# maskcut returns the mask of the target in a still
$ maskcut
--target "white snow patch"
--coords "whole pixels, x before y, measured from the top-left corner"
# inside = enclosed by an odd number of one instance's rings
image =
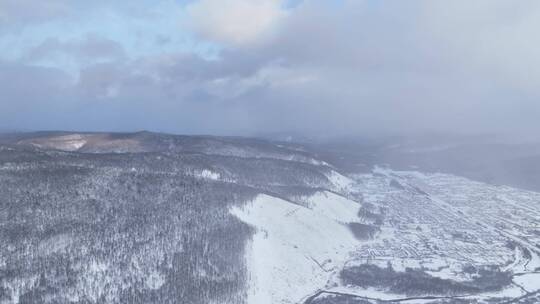
[[[64,234],[60,234],[47,239],[41,241],[38,246],[38,251],[40,255],[47,255],[63,251],[74,242],[70,235]]]
[[[357,241],[347,227],[339,222],[346,222],[349,218],[344,218],[337,221],[333,218],[340,214],[326,215],[322,212],[311,210],[268,195],[259,195],[256,199],[241,207],[233,207],[230,212],[243,221],[255,227],[257,231],[246,251],[247,264],[250,274],[248,290],[248,303],[253,304],[280,303],[298,303],[307,296],[324,287],[335,272],[339,271],[356,245]]]
[[[87,142],[83,136],[79,134],[72,134],[74,135],[59,136],[54,138],[49,142],[58,149],[68,151],[76,151],[83,147]]]
[[[75,141],[68,141],[64,143],[64,144],[60,146],[63,149],[61,150],[72,151],[76,151],[83,147],[86,143],[86,141],[82,140],[77,140]]]
[[[358,215],[361,205],[358,203],[336,194],[326,191],[320,191],[305,200],[308,204],[308,208],[320,214],[339,222],[345,223],[358,222]]]
[[[353,180],[333,170],[326,176],[329,180],[334,186],[338,192],[343,192],[347,193],[355,183]]]
[[[331,166],[330,164],[324,161],[315,159],[313,158],[309,158],[309,159],[308,163],[313,165],[320,166],[329,166],[327,167]]]
[[[535,252],[531,250],[529,250],[531,255],[531,260],[530,258],[529,262],[526,267],[526,271],[536,271],[536,269],[540,269],[540,256]],[[540,284],[538,285],[539,287],[540,285]]]
[[[149,289],[156,290],[160,288],[166,283],[166,279],[163,275],[156,271],[155,271],[146,277],[145,276],[145,281],[146,285]]]
[[[515,276],[513,279],[514,282],[529,292],[533,292],[538,290],[540,287],[540,273],[529,273],[519,276]]]
[[[200,172],[196,174],[196,176],[204,179],[217,180],[218,180],[222,177],[221,176],[219,173],[206,169],[205,169]]]

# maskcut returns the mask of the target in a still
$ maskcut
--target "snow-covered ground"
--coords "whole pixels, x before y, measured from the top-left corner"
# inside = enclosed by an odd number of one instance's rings
[[[220,180],[221,179],[221,175],[219,173],[206,169],[203,170],[195,173],[195,176],[202,179],[216,180]]]
[[[349,223],[358,221],[358,213],[361,206],[360,204],[337,194],[327,191],[319,191],[314,195],[307,198],[306,201],[308,204],[307,208],[311,209],[314,212],[341,223]]]
[[[331,170],[329,174],[327,174],[327,177],[329,181],[333,184],[335,190],[342,193],[346,193],[350,192],[355,183],[354,180],[350,179],[350,178],[345,176],[334,170]]]
[[[48,141],[40,141],[32,142],[32,146],[33,145],[39,148],[52,148],[65,151],[76,151],[83,147],[87,142],[86,138],[82,135],[78,134],[70,134],[72,135],[67,135],[50,138]]]
[[[422,268],[432,276],[458,281],[471,280],[471,275],[463,271],[464,267],[471,265],[477,267],[486,265],[499,266],[502,271],[507,271],[521,275],[514,276],[514,283],[501,291],[481,294],[468,297],[483,301],[499,297],[518,297],[540,289],[540,283],[538,273],[539,249],[534,245],[540,243],[538,220],[540,216],[540,194],[504,186],[491,185],[448,174],[394,171],[380,167],[375,169],[374,173],[355,176],[359,190],[363,194],[365,202],[373,204],[387,211],[383,229],[394,230],[384,240],[380,237],[370,243],[363,243],[356,253],[357,257],[355,264],[370,262],[383,268],[389,261],[396,271],[403,271],[405,267]],[[372,291],[366,290],[362,295],[373,295]],[[359,289],[348,289],[358,294]]]
[[[327,285],[335,273],[340,270],[358,243],[345,224],[353,219],[350,214],[356,215],[360,205],[339,196],[328,192],[321,192],[310,199],[312,209],[296,205],[278,198],[267,195],[259,195],[256,199],[242,207],[234,207],[231,212],[243,221],[255,227],[257,231],[248,248],[246,256],[250,278],[248,297],[248,304],[285,303],[300,303],[302,299]],[[333,205],[339,207],[334,209]]]
[[[493,298],[518,297],[540,288],[539,256],[534,246],[540,238],[534,234],[540,209],[540,194],[507,187],[487,185],[451,175],[414,172],[398,172],[378,167],[373,174],[357,175],[353,180],[336,172],[328,174],[337,192],[322,191],[303,199],[304,205],[300,206],[269,195],[260,195],[253,201],[231,210],[234,215],[257,229],[248,248],[246,256],[250,277],[249,284],[248,303],[301,303],[309,296],[320,290],[348,293],[373,298],[388,300],[406,298],[406,295],[391,294],[384,290],[344,286],[339,279],[339,273],[344,267],[369,263],[384,267],[390,263],[395,271],[404,271],[408,268],[423,269],[432,276],[447,280],[470,281],[473,276],[464,271],[465,267],[493,265],[514,273],[513,284],[499,291],[464,297],[485,302]],[[346,224],[361,221],[357,216],[362,205],[345,197],[350,192],[361,193],[365,203],[372,206],[374,212],[384,214],[384,221],[375,239],[360,242],[354,238]]]

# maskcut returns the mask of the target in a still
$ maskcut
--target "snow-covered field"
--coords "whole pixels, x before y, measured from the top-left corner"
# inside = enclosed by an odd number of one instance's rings
[[[417,172],[398,172],[379,168],[374,173],[355,176],[354,180],[335,174],[330,178],[342,195],[327,191],[321,191],[304,199],[305,205],[301,206],[269,195],[261,195],[251,202],[231,210],[235,216],[258,229],[249,246],[246,257],[250,276],[248,303],[302,303],[310,296],[321,290],[345,293],[386,300],[403,299],[407,295],[396,295],[383,290],[342,285],[338,275],[345,265],[375,264],[384,268],[390,263],[395,271],[404,271],[408,268],[423,269],[432,276],[462,282],[473,279],[463,270],[468,266],[480,267],[490,265],[499,266],[501,270],[514,272],[513,284],[500,291],[463,297],[482,301],[506,297],[515,298],[538,290],[540,286],[538,245],[540,241],[538,222],[540,215],[540,194],[507,187],[498,187],[444,174],[425,174]],[[361,221],[358,216],[362,205],[345,197],[351,191],[362,193],[365,204],[374,206],[374,210],[384,214],[384,221],[375,239],[364,241],[356,240],[346,224]]]
[[[236,207],[230,211],[243,221],[256,227],[257,231],[248,249],[246,257],[251,278],[248,295],[248,303],[253,304],[278,303],[300,303],[303,298],[328,285],[334,274],[341,269],[358,243],[346,225],[359,210],[359,204],[329,192],[321,192],[310,199],[311,207],[304,207],[267,195],[260,195],[253,201],[241,208]]]

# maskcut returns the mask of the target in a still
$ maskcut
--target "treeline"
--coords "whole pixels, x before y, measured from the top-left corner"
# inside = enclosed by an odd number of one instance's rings
[[[404,272],[395,271],[390,264],[387,268],[383,268],[370,264],[363,264],[358,266],[348,267],[341,271],[340,276],[345,284],[357,286],[365,288],[372,287],[383,289],[393,293],[411,296],[436,295],[444,295],[449,296],[463,294],[471,294],[483,292],[498,291],[512,283],[511,273],[501,271],[495,267],[484,267],[473,270],[476,272],[471,281],[456,281],[434,277],[420,269],[407,268]]]
[[[316,189],[330,186],[324,167],[277,159],[206,155],[196,152],[191,153],[159,152],[116,154],[112,153],[92,154],[41,150],[30,147],[0,147],[0,275],[0,303],[179,303],[202,304],[210,303],[237,304],[244,303],[247,278],[244,249],[254,230],[230,214],[230,208],[254,198],[258,193],[267,192],[290,198],[312,193]],[[205,169],[220,175],[217,181],[199,175]]]
[[[68,165],[55,161],[33,165],[22,170],[2,170],[0,174],[0,301],[12,303],[243,303],[246,278],[243,250],[253,230],[229,214],[230,206],[253,198],[257,192],[253,189],[237,185],[197,179],[190,175],[153,173],[149,170],[122,170],[123,163],[111,168],[97,163],[92,167]]]

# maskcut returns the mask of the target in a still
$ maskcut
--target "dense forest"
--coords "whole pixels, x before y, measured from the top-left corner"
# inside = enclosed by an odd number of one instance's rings
[[[263,146],[237,139],[222,142],[209,138],[165,137],[136,134],[139,141],[137,151],[117,151],[121,146],[110,145],[97,152],[99,144],[72,151],[23,144],[25,139],[17,138],[17,145],[5,141],[0,147],[0,268],[0,303],[241,303],[245,300],[246,270],[244,260],[244,248],[254,229],[228,213],[231,206],[243,204],[263,192],[293,200],[318,189],[332,186],[325,174],[331,169],[325,165],[309,163],[307,153]],[[124,140],[125,136],[115,135]]]

